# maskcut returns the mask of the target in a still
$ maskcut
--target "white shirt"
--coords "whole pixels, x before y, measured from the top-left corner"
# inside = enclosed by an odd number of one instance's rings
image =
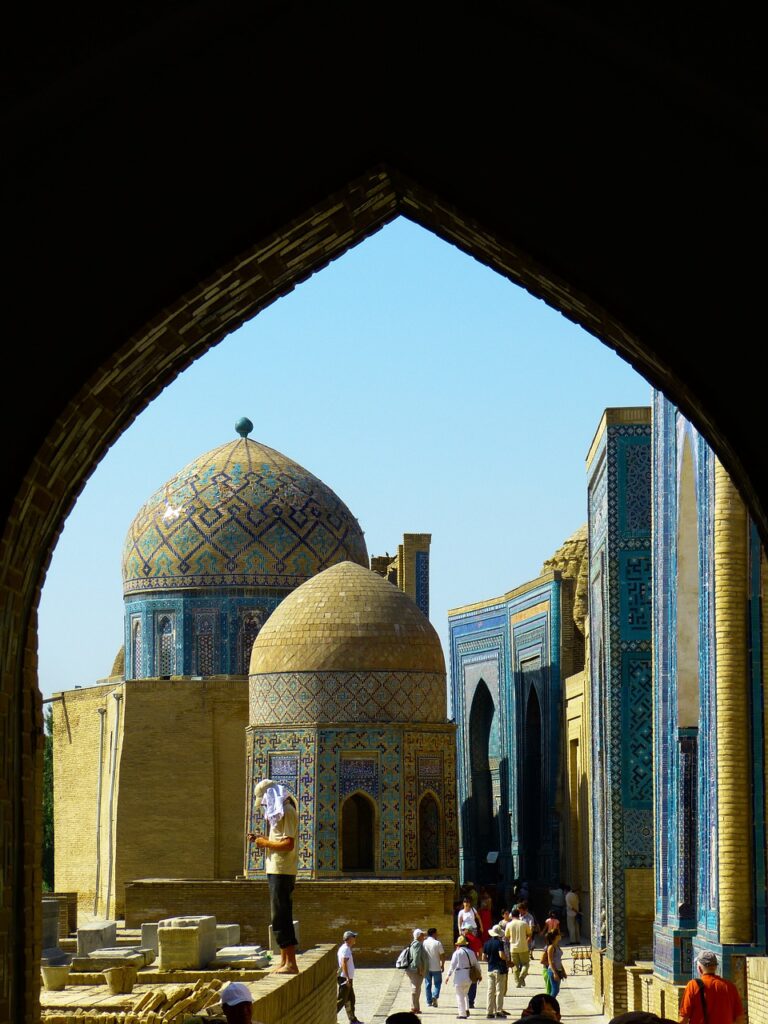
[[[474,909],[466,910],[462,908],[458,913],[457,917],[458,929],[460,934],[465,930],[469,929],[476,933],[477,929],[477,924],[476,913]]]
[[[346,975],[352,981],[355,971],[355,967],[351,948],[346,941],[339,947],[338,954],[339,973],[344,974],[343,963],[346,959],[347,967]]]
[[[429,972],[440,972],[442,968],[441,961],[441,956],[444,956],[444,948],[441,942],[437,938],[429,937],[423,941],[423,945],[429,957]]]
[[[450,970],[453,977],[454,986],[470,981],[469,971],[471,964],[477,964],[477,959],[475,955],[468,946],[462,946],[455,949],[451,959]]]

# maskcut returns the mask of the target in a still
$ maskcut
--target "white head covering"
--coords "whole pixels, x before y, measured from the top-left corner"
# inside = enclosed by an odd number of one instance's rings
[[[413,932],[413,940],[416,941],[420,938],[418,937],[426,934],[422,928],[416,928]]]
[[[284,802],[290,795],[287,788],[269,779],[265,779],[258,783],[254,791],[254,799],[260,803],[264,810],[264,816],[271,827],[275,827],[284,815]]]

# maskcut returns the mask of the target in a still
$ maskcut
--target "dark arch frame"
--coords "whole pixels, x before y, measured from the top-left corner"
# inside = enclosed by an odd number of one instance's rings
[[[739,486],[765,540],[768,467],[763,465],[760,374],[745,374],[739,359],[762,328],[764,267],[753,254],[740,260],[743,224],[762,238],[767,218],[761,36],[748,21],[699,19],[693,38],[685,12],[603,12],[550,4],[480,4],[455,10],[433,3],[354,11],[355,30],[367,45],[338,51],[350,15],[345,6],[229,2],[215,6],[189,2],[91,19],[73,9],[37,16],[19,32],[5,69],[16,87],[6,113],[10,133],[5,194],[13,199],[4,228],[8,268],[4,325],[38,405],[19,432],[12,406],[0,412],[4,437],[14,437],[3,485],[0,596],[0,781],[8,830],[0,839],[0,860],[10,866],[0,916],[8,950],[0,1014],[12,1019],[36,1018],[40,876],[36,866],[42,719],[36,683],[36,607],[50,555],[67,512],[104,451],[158,392],[195,358],[249,316],[400,212],[412,218],[546,300],[625,355],[701,429]],[[295,90],[274,89],[289,65]],[[719,358],[727,338],[730,359]]]

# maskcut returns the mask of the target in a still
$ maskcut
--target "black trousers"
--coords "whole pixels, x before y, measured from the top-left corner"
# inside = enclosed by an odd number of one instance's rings
[[[295,875],[289,875],[267,874],[269,888],[271,909],[271,924],[277,943],[281,949],[297,945],[296,937],[293,924],[292,895],[295,885]]]

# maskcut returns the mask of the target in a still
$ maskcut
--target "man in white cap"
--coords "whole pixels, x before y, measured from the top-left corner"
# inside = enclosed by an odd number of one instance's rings
[[[681,1024],[745,1024],[746,1017],[738,990],[733,983],[717,975],[718,959],[715,953],[709,950],[703,950],[698,953],[695,962],[698,977],[690,981],[685,988],[679,1011]]]
[[[423,941],[427,933],[420,927],[413,930],[413,940],[409,948],[409,959],[406,971],[411,984],[411,1011],[420,1015],[420,995],[423,981],[429,969],[429,959],[428,954],[423,945]]]
[[[338,990],[337,1013],[344,1007],[346,1011],[350,1024],[362,1024],[355,1015],[355,997],[353,980],[355,972],[354,960],[352,950],[356,943],[357,933],[351,930],[346,930],[343,935],[343,941],[338,950]]]
[[[271,909],[271,924],[275,938],[281,950],[281,961],[273,973],[299,973],[296,959],[297,941],[293,924],[292,896],[297,872],[297,812],[290,794],[285,787],[268,778],[258,783],[254,790],[254,803],[263,809],[264,816],[269,825],[269,835],[265,836],[249,832],[247,838],[265,851],[265,867],[269,886]]]
[[[252,1009],[253,997],[250,990],[246,984],[239,982],[232,982],[221,990],[221,1004],[228,1024],[252,1024]]]

